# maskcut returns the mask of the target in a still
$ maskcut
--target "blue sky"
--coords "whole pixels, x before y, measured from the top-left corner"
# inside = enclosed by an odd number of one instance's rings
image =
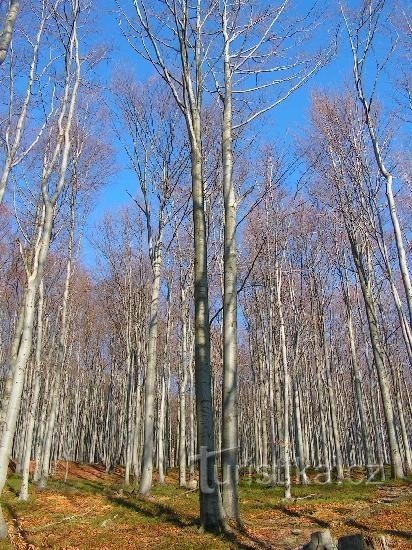
[[[325,67],[302,88],[266,116],[264,120],[264,138],[271,142],[279,141],[292,143],[295,136],[302,135],[308,122],[308,112],[311,94],[314,89],[336,90],[343,87],[346,81],[351,84],[351,59],[345,34],[342,30],[340,37],[338,53],[332,61]],[[109,85],[113,74],[119,69],[126,69],[133,72],[138,80],[145,81],[153,71],[148,63],[141,60],[133,50],[122,35],[117,23],[115,12],[115,2],[111,0],[103,0],[98,8],[102,7],[100,20],[96,21],[96,31],[93,39],[99,40],[104,36],[104,43],[109,49],[109,58],[98,67],[98,78],[105,85]],[[94,200],[94,206],[88,221],[85,238],[83,237],[82,260],[91,267],[95,261],[93,249],[88,243],[87,234],[92,233],[95,226],[102,218],[105,212],[114,212],[123,205],[129,204],[131,200],[128,191],[133,194],[137,187],[137,183],[133,174],[127,167],[127,160],[124,155],[120,143],[115,142],[117,161],[120,167],[119,171],[110,178],[106,186],[102,188],[98,195]],[[326,37],[320,36],[319,43]]]

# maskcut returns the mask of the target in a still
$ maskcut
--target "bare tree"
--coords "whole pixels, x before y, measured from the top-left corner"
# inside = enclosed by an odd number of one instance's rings
[[[206,464],[201,468],[200,491],[200,512],[201,524],[204,529],[216,530],[220,523],[215,464],[214,422],[212,405],[210,355],[209,301],[207,258],[206,223],[205,218],[202,143],[202,101],[204,89],[203,68],[203,30],[205,22],[210,16],[213,6],[209,6],[199,1],[194,7],[186,0],[180,4],[170,4],[161,0],[155,0],[149,6],[134,0],[135,21],[123,12],[133,33],[129,40],[135,50],[152,64],[170,88],[177,105],[185,118],[190,146],[194,235],[194,291],[195,313],[195,378],[198,426],[198,445],[202,461],[206,460]],[[158,13],[164,13],[164,23],[158,25]],[[178,54],[177,59],[170,59],[169,52],[176,50]]]
[[[377,166],[386,183],[386,195],[395,239],[399,265],[403,283],[409,315],[409,322],[412,327],[412,287],[403,237],[393,190],[393,175],[386,161],[377,129],[377,121],[376,116],[371,108],[375,93],[378,79],[388,60],[396,44],[391,44],[390,49],[385,58],[377,64],[377,68],[372,90],[369,96],[365,89],[365,68],[377,33],[386,9],[386,0],[365,0],[356,14],[351,19],[347,14],[346,10],[341,6],[341,12],[344,19],[353,57],[353,75],[357,96],[362,108]]]
[[[10,392],[6,397],[7,411],[0,444],[0,490],[3,490],[7,475],[7,470],[20,404],[27,362],[31,352],[36,299],[49,249],[57,201],[65,185],[71,142],[71,127],[74,116],[80,79],[80,63],[77,25],[79,14],[79,3],[75,0],[69,4],[72,16],[70,32],[67,36],[65,67],[65,79],[59,113],[54,125],[50,129],[49,142],[51,146],[45,150],[41,175],[41,193],[37,208],[35,236],[29,258],[22,248],[27,280],[20,316],[22,320],[15,335],[11,359],[10,374],[12,381]],[[51,178],[57,173],[55,185],[51,192],[49,185]]]

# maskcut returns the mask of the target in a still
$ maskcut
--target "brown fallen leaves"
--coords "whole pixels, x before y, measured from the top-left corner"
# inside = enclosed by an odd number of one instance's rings
[[[122,470],[108,473],[100,466],[59,463],[48,489],[42,492],[32,486],[30,503],[19,503],[11,489],[5,496],[4,512],[8,520],[10,537],[8,543],[0,545],[3,549],[33,550],[38,548],[93,549],[164,548],[169,550],[175,548],[285,548],[296,549],[309,539],[312,532],[324,528],[330,528],[335,537],[359,532],[377,538],[384,534],[391,548],[401,550],[412,547],[412,488],[410,484],[377,486],[368,489],[362,498],[362,489],[345,488],[344,499],[336,486],[336,493],[312,484],[310,497],[287,502],[281,500],[281,489],[241,488],[241,509],[245,528],[226,537],[200,533],[197,528],[198,503],[197,495],[178,488],[175,471],[168,476],[166,486],[154,488],[153,496],[145,500],[138,499],[131,488],[122,487]],[[63,483],[68,468],[67,483]]]

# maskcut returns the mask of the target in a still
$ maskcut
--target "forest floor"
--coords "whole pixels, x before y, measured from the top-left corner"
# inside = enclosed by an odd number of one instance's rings
[[[64,481],[65,464],[59,465],[46,490],[41,491],[31,485],[29,502],[23,503],[16,500],[20,483],[19,476],[11,475],[2,499],[3,511],[9,526],[9,541],[0,545],[1,549],[63,548],[68,549],[126,549],[130,548],[183,549],[273,548],[296,549],[309,540],[312,532],[329,527],[335,537],[355,533],[362,533],[375,540],[384,535],[386,548],[401,549],[412,548],[412,481],[390,482],[375,484],[355,484],[348,482],[341,484],[293,486],[292,491],[294,498],[290,501],[282,501],[282,487],[272,488],[244,479],[240,483],[240,505],[244,528],[243,532],[234,531],[231,537],[201,533],[198,529],[198,496],[196,491],[189,491],[177,487],[177,472],[172,472],[167,476],[166,485],[154,487],[151,498],[139,499],[130,489],[123,487],[121,471],[107,474],[102,467],[69,463],[67,482]]]

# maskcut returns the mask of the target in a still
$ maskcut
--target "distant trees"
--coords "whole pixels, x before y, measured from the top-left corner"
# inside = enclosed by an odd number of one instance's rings
[[[145,495],[149,494],[152,483],[155,410],[155,399],[157,364],[158,314],[162,277],[165,233],[174,217],[181,209],[176,193],[187,168],[187,158],[186,144],[179,132],[179,123],[176,106],[172,103],[172,99],[159,87],[152,98],[151,94],[156,87],[153,81],[150,86],[140,89],[134,83],[119,82],[115,91],[124,123],[122,129],[126,128],[128,137],[123,130],[121,137],[132,167],[135,173],[141,196],[135,199],[136,205],[144,217],[149,258],[153,274],[148,326],[147,366],[145,376],[144,442],[140,494]]]
[[[382,346],[382,333],[378,316],[376,297],[374,289],[376,276],[372,258],[373,250],[369,234],[374,225],[375,211],[370,209],[370,204],[374,204],[373,194],[379,191],[370,179],[372,170],[369,165],[365,145],[362,121],[356,108],[350,98],[340,98],[332,102],[321,96],[316,103],[315,123],[319,142],[318,154],[321,150],[326,152],[322,169],[330,189],[335,191],[333,199],[335,210],[341,218],[343,227],[346,231],[364,300],[375,364],[377,371],[388,434],[391,457],[392,473],[394,477],[403,477],[403,472],[394,423],[394,414],[385,365],[385,358]],[[316,162],[322,162],[320,153]],[[310,148],[315,151],[313,141]]]
[[[306,8],[288,1],[269,6],[267,2],[189,1],[119,2],[120,27],[131,48],[155,74],[140,84],[132,74],[117,70],[108,90],[101,90],[95,74],[97,56],[86,42],[90,8],[77,0],[45,1],[21,10],[9,54],[0,68],[4,93],[0,109],[1,158],[0,197],[0,489],[4,489],[10,458],[22,479],[19,499],[27,500],[31,477],[42,489],[60,461],[78,461],[103,464],[107,471],[122,466],[125,485],[135,484],[141,497],[149,495],[156,475],[159,483],[170,482],[169,469],[178,468],[179,486],[199,490],[201,528],[214,531],[239,521],[238,480],[249,471],[263,484],[283,486],[285,499],[292,497],[294,483],[341,482],[358,466],[368,478],[385,477],[388,463],[394,479],[412,472],[411,438],[412,338],[408,246],[411,215],[400,199],[408,195],[410,182],[401,148],[404,104],[396,104],[396,125],[378,100],[378,80],[370,90],[372,45],[381,41],[381,24],[389,15],[384,0],[367,0],[351,10],[343,6],[334,15],[343,19],[349,40],[354,86],[339,93],[313,92],[309,123],[296,141],[283,147],[261,120],[303,86],[331,57],[336,47],[332,20],[319,15],[317,3]],[[87,224],[96,187],[127,165],[130,204],[108,214],[92,229]],[[83,262],[79,253],[84,232],[93,261]],[[327,23],[331,27],[330,38],[317,39],[317,31]],[[33,14],[34,29],[25,30]]]

